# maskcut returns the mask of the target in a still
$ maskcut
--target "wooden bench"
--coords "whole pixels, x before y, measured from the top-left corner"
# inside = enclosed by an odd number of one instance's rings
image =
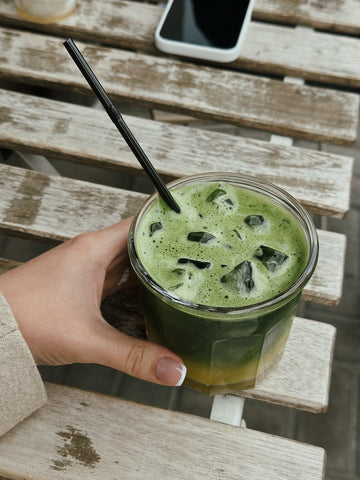
[[[187,439],[185,443],[190,452],[196,452],[196,459],[202,451],[212,451],[213,436],[229,437],[230,443],[234,434],[219,423],[210,422],[213,434],[209,435],[209,424],[202,419],[152,409],[136,404],[60,387],[46,386],[50,394],[48,405],[16,428],[0,440],[0,458],[4,459],[0,471],[4,478],[21,478],[30,464],[33,478],[44,479],[53,470],[66,472],[67,479],[88,473],[99,478],[119,470],[119,464],[114,464],[115,453],[109,454],[106,444],[112,443],[115,452],[121,449],[121,457],[117,454],[116,460],[136,478],[141,478],[148,469],[147,464],[154,452],[150,450],[139,459],[133,450],[140,453],[138,437],[145,435],[138,428],[139,418],[150,439],[155,436],[166,439],[167,455],[161,456],[156,466],[157,478],[177,478],[178,472],[183,471],[183,452],[180,461],[169,458],[169,448],[173,449],[182,437]],[[121,217],[120,200],[126,193],[110,188],[62,178],[1,165],[4,181],[9,187],[11,174],[19,178],[14,191],[4,194],[13,200],[13,208],[4,210],[11,214],[5,230],[15,229],[19,233],[55,240],[65,239],[71,229],[70,225],[64,229],[64,214],[56,215],[56,211],[66,212],[69,198],[84,199],[76,205],[76,211],[68,210],[69,218],[75,213],[75,224],[84,214],[89,217],[100,219],[99,211],[95,213],[89,205]],[[335,330],[332,326],[296,317],[286,350],[279,364],[251,390],[241,392],[242,396],[317,412],[324,411],[327,406]],[[221,470],[224,479],[232,477],[234,471],[245,472],[243,477],[239,473],[239,478],[256,478],[265,470],[268,478],[302,478],[321,478],[324,466],[324,450],[255,432],[248,431],[243,438],[241,429],[232,445],[243,452],[242,442],[246,442],[248,451],[254,451],[267,462],[259,464],[253,456],[249,467],[247,455],[231,456],[220,454],[222,461],[211,455],[211,463],[206,456],[197,464],[199,478],[216,474]],[[278,453],[269,464],[269,439],[274,439],[273,447]],[[122,415],[122,421],[117,423],[117,429],[111,434],[108,427],[118,415]],[[32,435],[30,444],[24,449],[24,438],[28,438],[27,429],[40,434]],[[98,409],[79,409],[78,405],[91,405],[98,404]],[[131,461],[124,466],[123,453],[128,457],[127,451],[131,452]],[[124,305],[120,297],[117,308],[125,316]],[[43,453],[32,462],[34,449]],[[143,199],[142,195],[135,193],[135,202]],[[3,262],[4,270],[11,266],[9,262]],[[192,428],[192,436],[187,436],[187,428]],[[99,416],[101,420],[94,423],[90,420]],[[307,463],[306,474],[303,467],[304,457]],[[129,408],[132,412],[131,418],[126,414]],[[103,442],[98,443],[98,438],[104,438]],[[123,427],[123,421],[127,426],[127,432]],[[12,452],[16,452],[16,463]],[[199,442],[202,448],[195,448]],[[126,441],[127,449],[122,448]],[[61,194],[65,200],[62,205]]]
[[[0,147],[61,160],[108,169],[136,176],[143,173],[104,112],[78,104],[78,97],[70,103],[48,98],[61,89],[66,94],[89,94],[89,88],[63,50],[63,37],[73,35],[86,57],[114,100],[217,122],[226,122],[238,127],[254,127],[277,135],[348,145],[357,137],[359,96],[348,89],[360,86],[359,38],[332,34],[329,30],[356,36],[360,28],[354,20],[360,4],[355,0],[344,0],[334,11],[330,3],[320,5],[292,0],[258,0],[241,57],[230,65],[210,66],[159,54],[153,46],[153,31],[163,8],[159,5],[115,0],[100,4],[94,0],[79,0],[77,13],[56,24],[44,27],[18,19],[11,0],[4,0],[0,6],[0,80],[6,82],[0,91]],[[46,480],[51,474],[71,478],[142,478],[146,475],[158,478],[206,478],[227,480],[232,478],[321,479],[324,474],[325,451],[312,446],[184,414],[167,411],[59,385],[46,384],[49,400],[46,406],[0,439],[0,478]],[[248,173],[273,181],[295,195],[312,213],[343,218],[349,208],[352,158],[292,146],[290,141],[273,137],[270,142],[128,116],[126,120],[162,176],[167,180],[186,174],[220,170]],[[84,231],[104,227],[135,213],[145,194],[0,164],[0,232],[58,243]],[[335,330],[331,325],[296,317],[284,355],[278,365],[252,389],[238,395],[319,413],[327,409]],[[303,293],[303,299],[335,305],[340,301],[346,237],[319,229],[320,255],[317,270]],[[108,322],[132,335],[145,335],[136,290],[108,299],[102,307]],[[282,75],[335,85],[334,89],[280,81]],[[16,266],[16,262],[0,258],[0,272]],[[224,405],[222,398],[210,417],[220,419]],[[303,25],[329,31],[313,31]],[[29,85],[37,88],[35,97]]]

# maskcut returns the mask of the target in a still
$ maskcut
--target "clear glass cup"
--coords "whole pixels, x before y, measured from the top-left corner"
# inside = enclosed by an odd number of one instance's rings
[[[15,6],[17,11],[20,16],[29,21],[40,23],[52,23],[60,20],[71,14],[76,9],[76,0],[15,0]]]
[[[185,383],[197,390],[210,394],[231,392],[253,387],[257,378],[261,377],[281,356],[284,350],[302,291],[314,271],[318,256],[318,239],[316,229],[308,212],[291,196],[283,190],[268,182],[248,176],[232,173],[208,173],[183,178],[168,184],[170,190],[201,182],[225,182],[265,195],[269,201],[282,205],[296,218],[305,236],[307,244],[307,260],[305,268],[293,284],[279,295],[257,304],[237,308],[229,307],[211,307],[187,301],[178,297],[155,282],[147,272],[138,255],[136,247],[137,226],[157,196],[153,195],[144,204],[134,219],[129,234],[128,246],[131,263],[140,281],[146,329],[149,340],[165,346],[180,356],[186,364],[188,371]]]

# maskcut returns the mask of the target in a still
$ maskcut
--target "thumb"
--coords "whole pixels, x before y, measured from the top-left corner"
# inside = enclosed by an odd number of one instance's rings
[[[117,330],[104,320],[100,323],[97,331],[90,342],[93,345],[89,346],[89,340],[86,347],[89,353],[85,362],[95,363],[114,368],[132,376],[154,383],[171,386],[180,386],[184,381],[186,374],[186,368],[181,358],[166,348],[150,342],[131,337]]]

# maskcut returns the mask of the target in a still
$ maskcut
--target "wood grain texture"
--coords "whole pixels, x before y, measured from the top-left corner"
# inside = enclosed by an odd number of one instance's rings
[[[354,38],[341,35],[320,32],[304,27],[291,28],[252,22],[239,58],[235,63],[237,68],[280,75],[296,77],[308,80],[357,88],[360,87],[360,38]]]
[[[343,287],[343,279],[345,262],[346,242],[346,236],[342,234],[322,230],[318,230],[319,244],[319,254],[318,265],[308,284],[303,291],[303,296],[304,300],[327,304],[330,306],[335,306],[339,304],[341,298]]]
[[[357,35],[360,33],[360,25],[359,21],[360,15],[360,5],[358,0],[274,0],[257,0],[254,9],[254,17],[259,19],[284,23],[289,24],[301,24],[311,26],[315,28]]]
[[[2,220],[2,229],[8,232],[12,231],[18,234],[58,242],[66,240],[82,232],[106,227],[130,216],[134,215],[147,196],[142,194],[71,179],[63,177],[49,176],[34,171],[0,165],[0,186],[1,196],[0,209]]]
[[[125,116],[126,121],[153,163],[157,171],[166,179],[173,179],[181,176],[211,171],[226,171],[254,175],[275,183],[293,195],[310,210],[316,213],[342,218],[349,209],[353,159],[321,152],[292,147],[283,147],[266,142],[248,139],[209,131],[166,124],[149,120]],[[141,167],[103,110],[98,110],[4,90],[0,90],[0,145],[6,148],[48,156],[131,173],[143,174]]]
[[[360,39],[312,31],[301,30],[252,21],[249,27],[239,60],[228,64],[221,64],[222,68],[232,68],[282,75],[298,76],[302,78],[355,87],[360,86]],[[154,44],[154,32],[164,7],[135,2],[112,0],[101,3],[94,0],[79,0],[76,13],[60,22],[48,25],[32,25],[36,30],[66,36],[73,36],[78,39],[101,42],[108,45],[151,53],[158,53]],[[23,21],[16,13],[12,0],[0,1],[0,22],[16,26],[29,26],[28,22]],[[336,21],[339,12],[332,18]]]
[[[347,145],[356,140],[358,121],[359,95],[351,93],[286,83],[276,80],[182,62],[178,60],[90,45],[79,44],[80,49],[114,100],[126,100],[152,108],[158,108],[203,118],[261,129],[288,136],[298,136],[314,140]],[[33,84],[58,88],[64,87],[85,93],[89,93],[89,87],[65,51],[61,41],[57,38],[9,29],[0,29],[0,74],[5,78]]]
[[[50,176],[37,172],[0,164],[0,229],[6,233],[60,242],[87,231],[106,227],[135,214],[147,196],[142,194],[62,177]],[[304,298],[332,305],[338,304],[341,296],[345,253],[345,235],[319,230],[320,258],[313,276],[304,290]]]
[[[319,480],[323,478],[325,451],[321,448],[242,428],[238,428],[190,415],[158,409],[110,397],[47,383],[48,404],[0,439],[0,474],[13,480],[28,479],[44,480],[50,478],[63,478],[69,480],[100,480],[114,478],[135,479],[179,480],[183,478],[217,480],[244,480],[264,478],[271,480]]]
[[[331,377],[334,345],[336,331],[332,325],[303,319],[295,317],[286,348],[280,361],[274,366],[261,378],[257,382],[255,387],[238,393],[241,397],[258,399],[291,407],[318,413],[326,411],[328,405],[330,381]]]

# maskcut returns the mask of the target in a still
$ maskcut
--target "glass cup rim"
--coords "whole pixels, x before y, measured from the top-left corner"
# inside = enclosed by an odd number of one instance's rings
[[[274,200],[286,206],[296,218],[303,220],[301,226],[307,239],[309,250],[308,260],[304,269],[297,279],[281,293],[269,299],[254,304],[238,307],[226,307],[205,305],[186,300],[173,294],[160,285],[148,274],[137,253],[135,242],[137,226],[143,216],[159,194],[156,192],[148,197],[134,217],[130,228],[128,240],[128,248],[131,263],[136,273],[142,282],[157,294],[171,302],[183,307],[202,312],[208,312],[231,315],[242,314],[250,314],[256,311],[275,308],[284,302],[288,301],[301,291],[308,281],[313,273],[317,263],[319,246],[317,232],[311,216],[303,206],[290,194],[280,187],[262,178],[234,172],[209,172],[181,177],[167,184],[169,191],[181,186],[200,182],[223,181],[256,191]],[[303,230],[305,225],[307,230]]]

